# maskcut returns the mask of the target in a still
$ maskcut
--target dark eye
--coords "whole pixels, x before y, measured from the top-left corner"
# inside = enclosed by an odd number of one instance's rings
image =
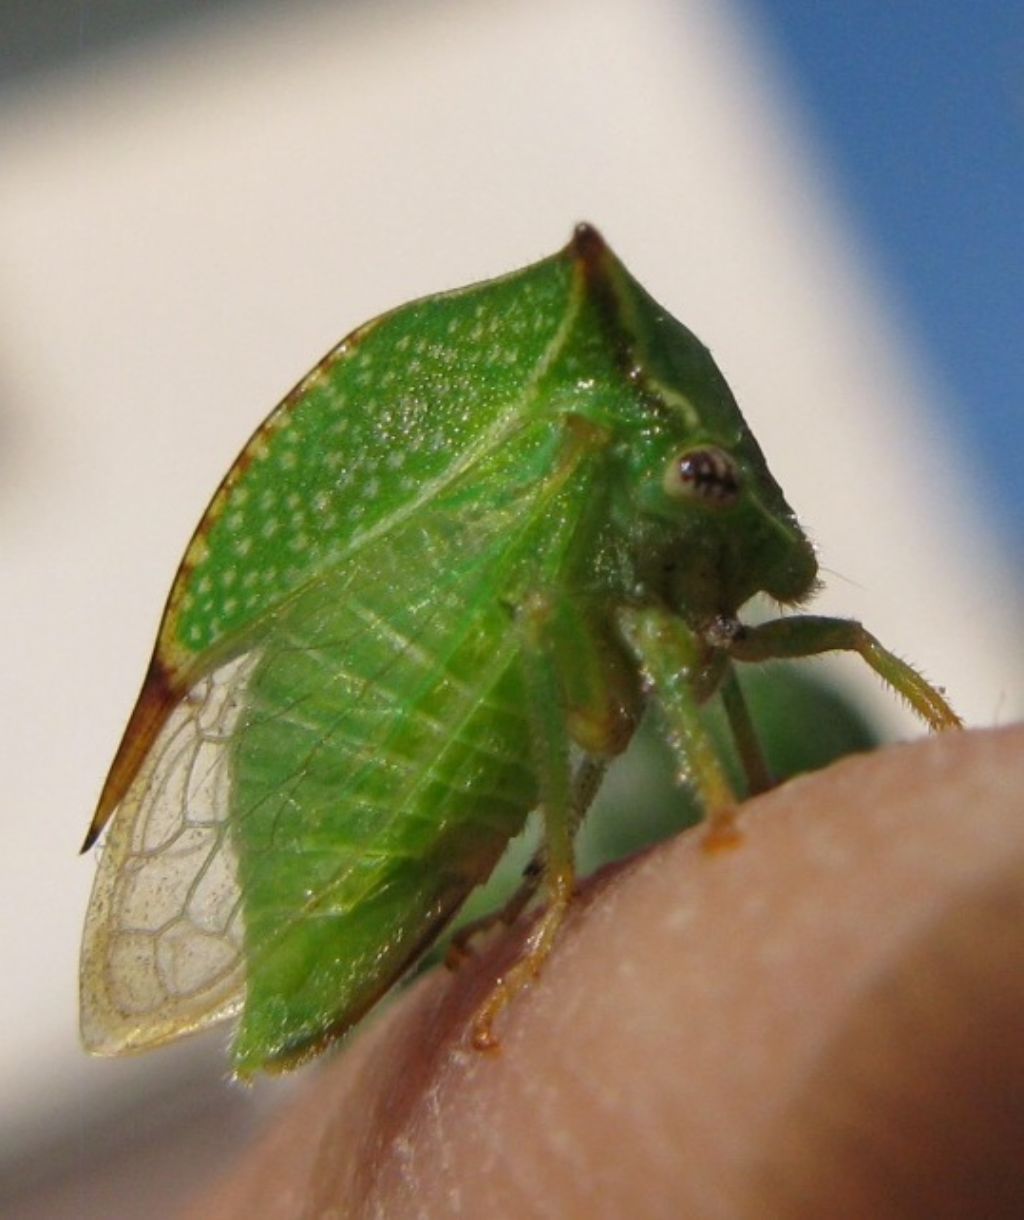
[[[729,507],[737,502],[740,491],[740,473],[734,460],[725,452],[717,447],[709,446],[688,450],[674,456],[667,467],[663,480],[664,491],[671,497],[678,500],[695,500],[716,507]]]

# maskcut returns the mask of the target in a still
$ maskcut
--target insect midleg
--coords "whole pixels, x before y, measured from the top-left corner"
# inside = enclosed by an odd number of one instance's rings
[[[617,613],[622,636],[636,659],[662,713],[669,742],[675,756],[680,780],[692,782],[703,805],[707,821],[707,847],[728,846],[736,837],[733,821],[737,801],[714,745],[700,718],[693,682],[702,672],[702,653],[695,637],[683,621],[659,606],[624,607]]]
[[[829,651],[850,651],[858,653],[875,672],[914,709],[934,731],[960,727],[962,723],[941,693],[909,665],[884,648],[859,622],[820,616],[793,616],[746,628],[728,643],[728,650],[733,659],[747,661],[805,657]]]
[[[722,700],[730,725],[747,782],[749,797],[766,791],[775,785],[776,781],[765,756],[734,667],[730,663],[725,670],[720,689]]]

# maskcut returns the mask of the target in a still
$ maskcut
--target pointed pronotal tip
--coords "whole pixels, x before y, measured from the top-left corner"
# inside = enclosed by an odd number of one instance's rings
[[[88,852],[98,839],[101,828],[94,823],[89,827],[79,851],[79,855],[83,855]]]
[[[598,230],[591,224],[587,222],[580,222],[575,227],[571,243],[572,248],[582,258],[592,258],[600,254],[606,247],[604,240]]]

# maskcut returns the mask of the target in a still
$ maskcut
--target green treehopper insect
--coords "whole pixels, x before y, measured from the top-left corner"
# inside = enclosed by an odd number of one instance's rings
[[[736,798],[697,708],[719,691],[752,792],[772,782],[735,676],[734,663],[853,649],[936,730],[959,724],[941,694],[854,622],[793,614],[750,627],[736,613],[756,593],[793,607],[815,592],[817,561],[708,350],[646,294],[590,226],[581,225],[562,252],[504,278],[409,304],[362,327],[328,354],[259,427],[221,484],[190,543],[169,595],[152,661],[85,841],[88,848],[114,814],[86,918],[81,977],[83,1043],[105,1055],[150,1048],[240,1011],[232,1064],[239,1075],[294,1066],[344,1032],[400,977],[486,876],[534,806],[543,812],[544,844],[502,917],[513,918],[545,878],[550,901],[519,960],[477,1015],[472,1038],[487,1047],[497,1013],[544,962],[573,893],[573,836],[609,761],[623,751],[645,706],[657,715],[679,771],[703,802],[711,844],[729,841]]]

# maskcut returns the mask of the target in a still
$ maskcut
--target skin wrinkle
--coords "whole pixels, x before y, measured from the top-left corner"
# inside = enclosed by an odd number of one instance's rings
[[[996,731],[950,735],[851,759],[745,805],[740,848],[708,857],[691,833],[588,882],[543,978],[502,1014],[500,1053],[483,1056],[466,1051],[468,1021],[487,988],[523,941],[523,925],[484,946],[453,978],[437,972],[420,981],[310,1080],[309,1091],[251,1158],[191,1214],[194,1219],[324,1217],[332,1207],[345,1217],[447,1215],[502,1217],[692,1217],[696,1220],[766,1220],[770,1217],[998,1217],[1024,1214],[1024,1201],[1014,1196],[1004,1210],[978,1190],[1020,1176],[1008,1131],[1019,1135],[1024,1056],[1018,1036],[1023,971],[1019,911],[1024,908],[1024,726]],[[302,1209],[270,1210],[268,1200],[291,1181]]]

